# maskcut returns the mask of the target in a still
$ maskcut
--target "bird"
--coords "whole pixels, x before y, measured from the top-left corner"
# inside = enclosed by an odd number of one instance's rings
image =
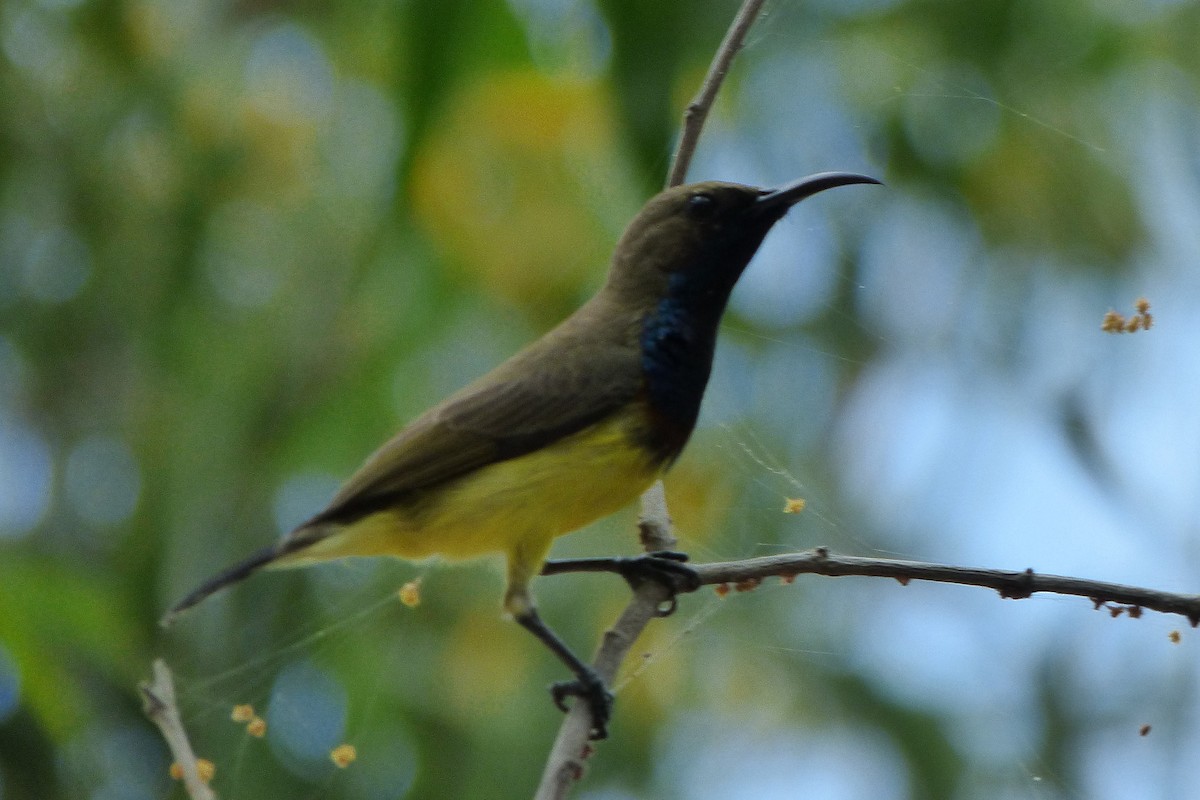
[[[771,189],[712,180],[668,188],[648,200],[619,237],[604,285],[566,320],[490,371],[425,412],[376,450],[336,493],[327,506],[280,539],[204,582],[170,609],[163,625],[215,592],[265,568],[299,567],[350,556],[393,556],[415,561],[435,556],[454,561],[498,552],[507,560],[503,610],[545,644],[574,675],[552,687],[554,702],[563,709],[566,696],[578,696],[591,706],[593,739],[605,737],[613,699],[602,679],[540,619],[529,584],[542,571],[554,539],[614,512],[637,498],[676,461],[694,429],[711,370],[719,325],[733,288],[773,226],[799,201],[833,187],[881,182],[857,173],[824,171]],[[696,588],[684,554],[662,553],[611,560],[610,566],[633,583],[650,577],[675,590]]]

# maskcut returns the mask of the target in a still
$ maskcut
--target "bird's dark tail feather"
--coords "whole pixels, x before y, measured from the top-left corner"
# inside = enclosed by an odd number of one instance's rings
[[[159,622],[162,627],[169,627],[178,615],[196,605],[211,595],[224,588],[242,580],[282,558],[306,547],[323,538],[320,531],[301,527],[277,544],[259,550],[246,559],[220,572],[203,583],[174,605]]]

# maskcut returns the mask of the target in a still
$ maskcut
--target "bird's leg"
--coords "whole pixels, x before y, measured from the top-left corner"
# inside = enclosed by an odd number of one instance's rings
[[[596,740],[607,738],[607,724],[610,718],[614,697],[594,668],[584,662],[541,620],[528,587],[530,579],[535,575],[549,548],[548,539],[543,545],[527,548],[519,548],[511,554],[508,560],[508,583],[504,600],[504,608],[521,625],[539,639],[574,675],[574,680],[551,684],[550,690],[553,701],[560,710],[566,712],[565,697],[576,696],[588,703],[592,719],[591,739]]]
[[[611,572],[621,575],[634,591],[647,580],[655,581],[665,586],[671,593],[671,598],[659,612],[661,616],[668,616],[675,611],[675,594],[696,591],[701,583],[696,571],[684,563],[688,558],[686,554],[672,551],[658,551],[634,557],[618,557],[548,560],[543,564],[541,575],[553,575],[575,572]]]
[[[575,675],[575,680],[555,683],[550,690],[555,705],[564,712],[568,710],[564,702],[567,696],[576,696],[589,702],[592,719],[591,739],[596,740],[607,738],[607,724],[610,717],[614,697],[595,670],[576,656],[570,649],[540,618],[535,608],[531,606],[515,616],[516,621],[532,633],[556,655]]]

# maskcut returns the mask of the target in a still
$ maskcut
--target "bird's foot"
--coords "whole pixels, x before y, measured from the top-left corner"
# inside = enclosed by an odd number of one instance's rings
[[[589,736],[590,740],[601,740],[608,737],[607,725],[611,715],[614,697],[597,674],[590,668],[573,680],[554,683],[549,689],[554,703],[564,713],[569,710],[564,701],[568,697],[578,697],[588,703],[592,719],[592,726]]]
[[[635,557],[614,558],[614,570],[623,577],[635,592],[645,581],[654,581],[660,583],[670,591],[670,598],[659,610],[660,616],[669,616],[676,610],[676,594],[696,591],[700,585],[700,579],[695,570],[685,564],[689,557],[685,553],[671,551],[658,551]]]
[[[585,572],[606,572],[620,574],[635,591],[647,581],[654,581],[664,586],[672,596],[659,609],[660,616],[668,616],[675,611],[675,595],[695,591],[700,587],[699,574],[685,563],[688,559],[687,554],[671,551],[658,551],[635,557],[619,557],[589,558],[545,561],[542,570],[543,575]]]

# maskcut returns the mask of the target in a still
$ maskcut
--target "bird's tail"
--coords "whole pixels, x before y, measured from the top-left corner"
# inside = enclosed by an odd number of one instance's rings
[[[329,532],[316,528],[307,528],[303,526],[276,544],[259,550],[244,560],[225,569],[207,580],[188,594],[171,608],[159,622],[162,627],[169,627],[178,615],[196,605],[211,595],[230,585],[239,582],[260,570],[274,566],[290,566],[291,556],[325,538]]]

